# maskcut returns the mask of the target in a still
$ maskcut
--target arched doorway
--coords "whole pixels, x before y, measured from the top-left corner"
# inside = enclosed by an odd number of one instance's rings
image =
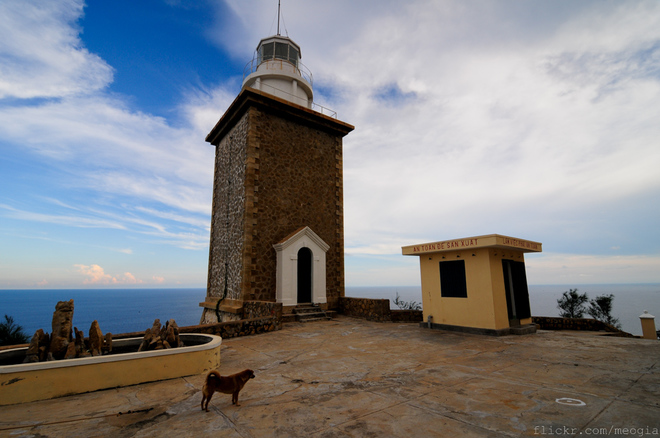
[[[277,255],[276,300],[286,306],[294,306],[300,303],[308,303],[323,304],[327,303],[326,279],[326,256],[329,246],[315,233],[308,227],[302,227],[279,242],[273,245]],[[298,298],[298,284],[302,285],[309,281],[310,287],[300,288],[307,293],[311,293],[311,298]],[[303,274],[308,278],[299,278],[299,274]],[[306,248],[304,252],[299,252],[302,248]]]
[[[312,303],[312,261],[313,257],[312,252],[308,247],[303,247],[298,251],[297,258],[297,303]]]

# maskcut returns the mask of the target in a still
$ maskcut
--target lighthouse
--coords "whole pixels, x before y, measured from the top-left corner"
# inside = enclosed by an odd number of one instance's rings
[[[241,91],[207,136],[205,140],[215,147],[215,164],[207,290],[201,320],[202,324],[254,318],[280,305],[284,310],[303,304],[312,304],[324,309],[338,309],[340,297],[344,295],[343,166],[342,139],[355,128],[314,108],[312,74],[301,62],[301,47],[291,39],[281,35],[279,34],[262,39],[257,46],[253,59],[246,65]]]

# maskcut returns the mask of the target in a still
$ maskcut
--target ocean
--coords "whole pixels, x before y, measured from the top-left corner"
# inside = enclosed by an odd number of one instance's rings
[[[162,323],[173,318],[180,327],[199,324],[202,310],[198,303],[205,301],[206,288],[191,288],[186,289],[71,289],[49,290],[0,290],[0,318],[4,323],[4,314],[13,317],[15,323],[21,325],[29,337],[40,327],[47,332],[51,331],[52,316],[57,302],[74,299],[74,326],[86,333],[94,319],[98,320],[102,333],[123,333],[141,331],[151,327],[155,318],[159,318]],[[580,293],[587,293],[590,298],[606,294],[614,294],[612,315],[619,318],[623,330],[636,335],[641,335],[640,315],[646,310],[660,319],[660,284],[611,284],[607,285],[529,285],[532,314],[536,316],[558,316],[557,301],[565,291],[576,287]],[[421,288],[417,286],[365,287],[354,287],[346,286],[346,296],[354,297],[390,299],[390,308],[397,309],[393,302],[398,292],[401,300],[422,303]]]
[[[198,304],[204,301],[206,294],[206,288],[192,289],[69,289],[47,290],[0,290],[0,317],[4,323],[4,314],[13,317],[15,323],[21,325],[30,338],[39,327],[50,334],[51,330],[52,316],[58,301],[74,300],[73,325],[87,334],[93,321],[97,320],[103,334],[110,332],[115,334],[142,331],[150,328],[157,317],[163,324],[170,319],[174,319],[179,326],[199,325],[202,311]]]

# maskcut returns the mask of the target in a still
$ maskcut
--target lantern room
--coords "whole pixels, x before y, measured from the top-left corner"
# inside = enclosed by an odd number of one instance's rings
[[[244,72],[243,88],[250,87],[302,106],[311,108],[313,100],[312,81],[312,74],[300,61],[302,56],[300,48],[292,39],[279,35],[261,39],[258,45],[253,58],[246,66]]]

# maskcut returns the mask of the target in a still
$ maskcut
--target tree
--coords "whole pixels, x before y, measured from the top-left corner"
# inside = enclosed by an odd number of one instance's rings
[[[613,304],[614,295],[610,294],[611,295],[603,295],[589,301],[589,307],[587,311],[590,316],[595,319],[609,324],[620,329],[621,327],[619,320],[611,315]]]
[[[415,301],[404,301],[400,299],[398,292],[396,292],[396,296],[394,300],[394,304],[398,306],[400,310],[422,310],[422,308],[421,304],[420,304]]]
[[[5,314],[4,318],[6,322],[0,323],[0,346],[22,344],[29,342],[29,338],[23,331],[23,327],[19,325],[15,324],[13,318]]]
[[[560,310],[560,317],[565,318],[582,318],[585,311],[585,305],[588,300],[587,293],[579,294],[577,289],[569,289],[569,291],[565,291],[560,299],[557,300],[558,305],[557,306]]]

